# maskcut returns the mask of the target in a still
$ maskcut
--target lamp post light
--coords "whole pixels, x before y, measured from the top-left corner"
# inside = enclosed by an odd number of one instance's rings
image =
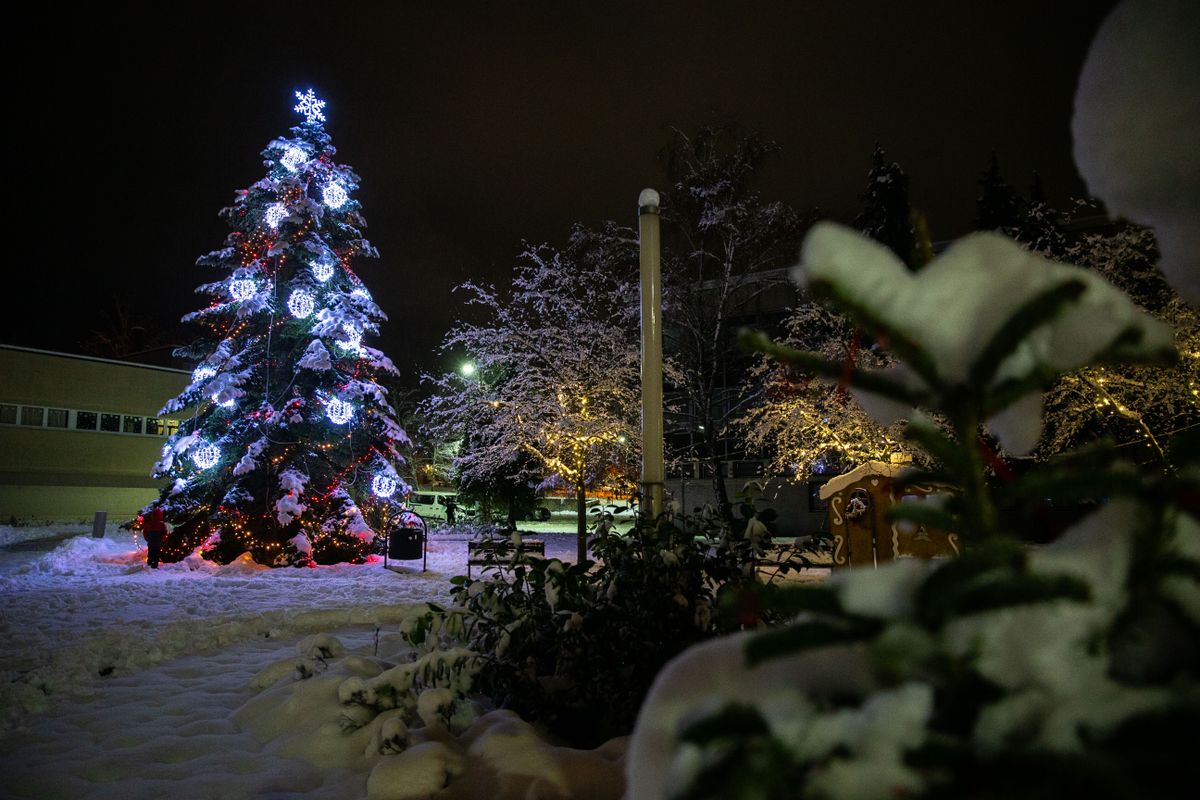
[[[639,194],[639,238],[641,297],[641,357],[642,411],[642,461],[641,484],[642,507],[654,520],[663,512],[664,474],[663,435],[661,242],[659,210],[660,196],[654,189],[646,188]]]
[[[460,367],[460,372],[465,378],[470,378],[476,373],[476,365],[472,362],[464,362]]]

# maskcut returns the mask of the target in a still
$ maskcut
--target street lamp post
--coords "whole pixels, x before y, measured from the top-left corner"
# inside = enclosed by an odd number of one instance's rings
[[[642,411],[642,465],[641,482],[642,509],[654,520],[664,511],[664,484],[663,423],[661,250],[659,207],[659,193],[648,187],[639,194],[639,239],[641,294],[641,357]]]

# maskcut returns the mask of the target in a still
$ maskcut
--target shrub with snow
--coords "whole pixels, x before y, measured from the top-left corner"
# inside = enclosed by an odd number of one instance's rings
[[[904,559],[876,570],[842,573],[827,584],[773,592],[762,602],[795,618],[790,625],[705,644],[676,658],[660,675],[639,715],[628,762],[629,798],[792,797],[848,798],[1019,796],[1164,797],[1197,779],[1190,737],[1200,720],[1200,437],[1184,434],[1173,445],[1174,473],[1145,473],[1122,461],[1120,450],[1101,445],[1015,477],[981,445],[985,425],[1012,451],[1036,444],[1042,391],[1065,371],[1109,361],[1165,362],[1174,357],[1166,329],[1096,276],[1044,260],[993,234],[969,236],[914,276],[885,250],[851,232],[824,224],[809,233],[798,278],[845,309],[860,327],[895,351],[901,368],[851,376],[869,412],[910,417],[907,434],[936,460],[899,480],[956,484],[959,493],[938,507],[899,506],[891,514],[959,533],[967,544],[963,555],[940,566]],[[1090,509],[1060,539],[1038,550],[1019,543],[1033,504],[1048,499]],[[837,377],[843,365],[757,341],[785,360]]]

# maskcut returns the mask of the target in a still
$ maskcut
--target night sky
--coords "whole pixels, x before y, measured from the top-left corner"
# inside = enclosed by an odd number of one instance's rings
[[[322,97],[339,158],[363,176],[358,198],[382,258],[357,268],[391,319],[378,343],[406,373],[438,365],[433,350],[461,306],[450,288],[468,278],[504,281],[523,240],[561,242],[571,224],[613,219],[634,226],[638,191],[663,184],[662,150],[673,126],[686,130],[726,120],[780,142],[782,154],[767,164],[763,195],[849,220],[856,211],[875,141],[910,174],[913,204],[927,212],[935,240],[969,230],[979,174],[996,148],[1007,180],[1023,190],[1037,169],[1053,203],[1084,192],[1071,158],[1069,124],[1074,84],[1088,44],[1112,2],[898,3],[816,2],[541,3],[213,3],[108,4],[11,21],[9,40],[31,44],[35,59],[9,52],[10,122],[9,173],[18,210],[0,342],[72,352],[119,300],[138,318],[183,337],[175,320],[203,303],[192,289],[216,275],[193,265],[196,257],[221,245],[228,231],[216,213],[263,173],[259,151],[297,122],[292,91],[312,87]]]

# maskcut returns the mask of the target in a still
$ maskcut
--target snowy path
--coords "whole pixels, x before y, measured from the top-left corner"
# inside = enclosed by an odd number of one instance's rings
[[[67,539],[49,554],[6,551],[0,558],[0,676],[0,721],[5,727],[20,726],[61,696],[90,694],[99,680],[126,675],[186,655],[209,652],[251,639],[277,639],[319,631],[335,632],[354,625],[395,623],[413,603],[449,601],[449,578],[466,572],[466,536],[430,536],[427,573],[418,561],[390,562],[404,572],[384,569],[382,562],[303,569],[266,569],[245,562],[219,567],[195,559],[150,570],[143,565],[144,553],[131,533],[112,530],[102,539],[80,536]],[[570,535],[545,533],[548,555],[573,561],[574,539]]]
[[[110,679],[90,700],[54,709],[28,731],[0,740],[0,763],[5,779],[4,797],[50,800],[57,798],[87,800],[150,800],[164,798],[239,800],[301,798],[308,800],[352,800],[364,795],[364,775],[357,770],[318,768],[305,761],[277,754],[235,723],[235,712],[256,693],[246,686],[257,671],[291,650],[296,641],[257,639],[211,654],[189,656],[138,674]],[[372,628],[341,637],[344,644],[366,646],[375,632]]]
[[[614,799],[622,794],[622,741],[592,752],[556,747],[508,712],[493,712],[459,738],[435,727],[413,729],[413,741],[429,743],[397,757],[370,750],[379,725],[345,734],[339,727],[338,683],[358,670],[376,671],[404,656],[395,625],[416,602],[448,600],[449,578],[466,570],[466,535],[436,536],[430,539],[428,572],[420,572],[420,562],[400,562],[403,574],[384,569],[382,563],[269,571],[244,562],[220,567],[194,560],[149,571],[131,534],[111,531],[105,539],[69,538],[46,552],[25,548],[0,550],[0,660],[0,709],[4,725],[0,732],[0,798],[153,800],[164,797],[293,800],[357,800],[368,796],[368,774],[374,782],[371,797],[403,797],[419,775],[441,787],[443,761],[456,763],[453,798],[501,800],[542,793],[534,784],[559,787],[569,796]],[[305,634],[331,632],[350,651],[313,679],[295,680],[296,643]],[[571,561],[575,537],[546,530],[547,554]],[[252,681],[265,668],[270,678]]]

